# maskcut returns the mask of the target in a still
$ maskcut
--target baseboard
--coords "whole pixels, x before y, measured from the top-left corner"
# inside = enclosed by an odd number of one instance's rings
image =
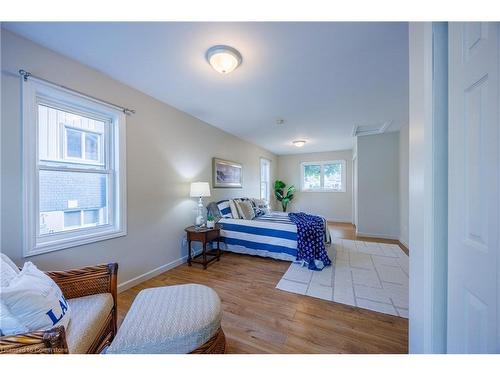
[[[347,221],[340,219],[327,219],[327,223],[332,224],[348,224],[353,225],[353,223],[349,221]]]
[[[409,247],[408,243],[407,243],[400,238],[397,240],[404,246],[408,249]]]
[[[399,236],[394,236],[382,234],[365,233],[357,231],[356,234],[357,236],[362,237],[378,238],[385,239],[395,240],[399,241]]]
[[[399,239],[398,243],[400,247],[406,254],[407,255],[409,256],[409,248],[403,241],[402,243]]]
[[[187,260],[187,255],[171,262],[160,266],[154,269],[133,278],[118,285],[118,294],[130,288],[154,277],[169,270],[178,266],[186,262]]]

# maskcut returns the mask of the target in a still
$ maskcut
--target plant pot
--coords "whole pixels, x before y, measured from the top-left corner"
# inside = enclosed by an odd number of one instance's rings
[[[207,224],[207,228],[211,229],[215,227],[215,221],[211,220],[213,221],[207,221],[206,226]]]

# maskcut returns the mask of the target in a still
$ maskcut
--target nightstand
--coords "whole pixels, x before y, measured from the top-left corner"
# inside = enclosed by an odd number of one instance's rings
[[[208,264],[215,260],[219,262],[221,253],[220,248],[220,229],[223,227],[220,225],[215,225],[215,228],[210,229],[206,228],[196,228],[195,226],[191,226],[185,229],[187,234],[188,250],[188,265],[190,266],[194,263],[202,264],[204,269],[206,269]],[[198,241],[202,243],[203,247],[202,253],[194,257],[191,256],[191,241]],[[217,240],[217,249],[207,250],[207,243]],[[195,260],[200,257],[204,260]]]

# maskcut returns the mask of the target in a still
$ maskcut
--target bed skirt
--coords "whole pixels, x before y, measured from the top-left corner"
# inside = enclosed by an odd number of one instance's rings
[[[273,252],[266,250],[248,248],[243,246],[235,245],[231,244],[227,244],[221,241],[220,246],[221,250],[228,251],[241,254],[254,255],[262,257],[267,257],[280,260],[288,261],[292,261],[292,262],[296,260],[296,256],[281,252]]]

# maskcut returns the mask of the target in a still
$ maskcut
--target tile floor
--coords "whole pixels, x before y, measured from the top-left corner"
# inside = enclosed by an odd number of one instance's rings
[[[359,307],[401,317],[408,318],[408,257],[398,245],[392,244],[359,241],[337,238],[333,238],[333,245],[328,249],[329,255],[335,265],[326,268],[321,271],[312,271],[293,262],[276,287],[282,290]]]

